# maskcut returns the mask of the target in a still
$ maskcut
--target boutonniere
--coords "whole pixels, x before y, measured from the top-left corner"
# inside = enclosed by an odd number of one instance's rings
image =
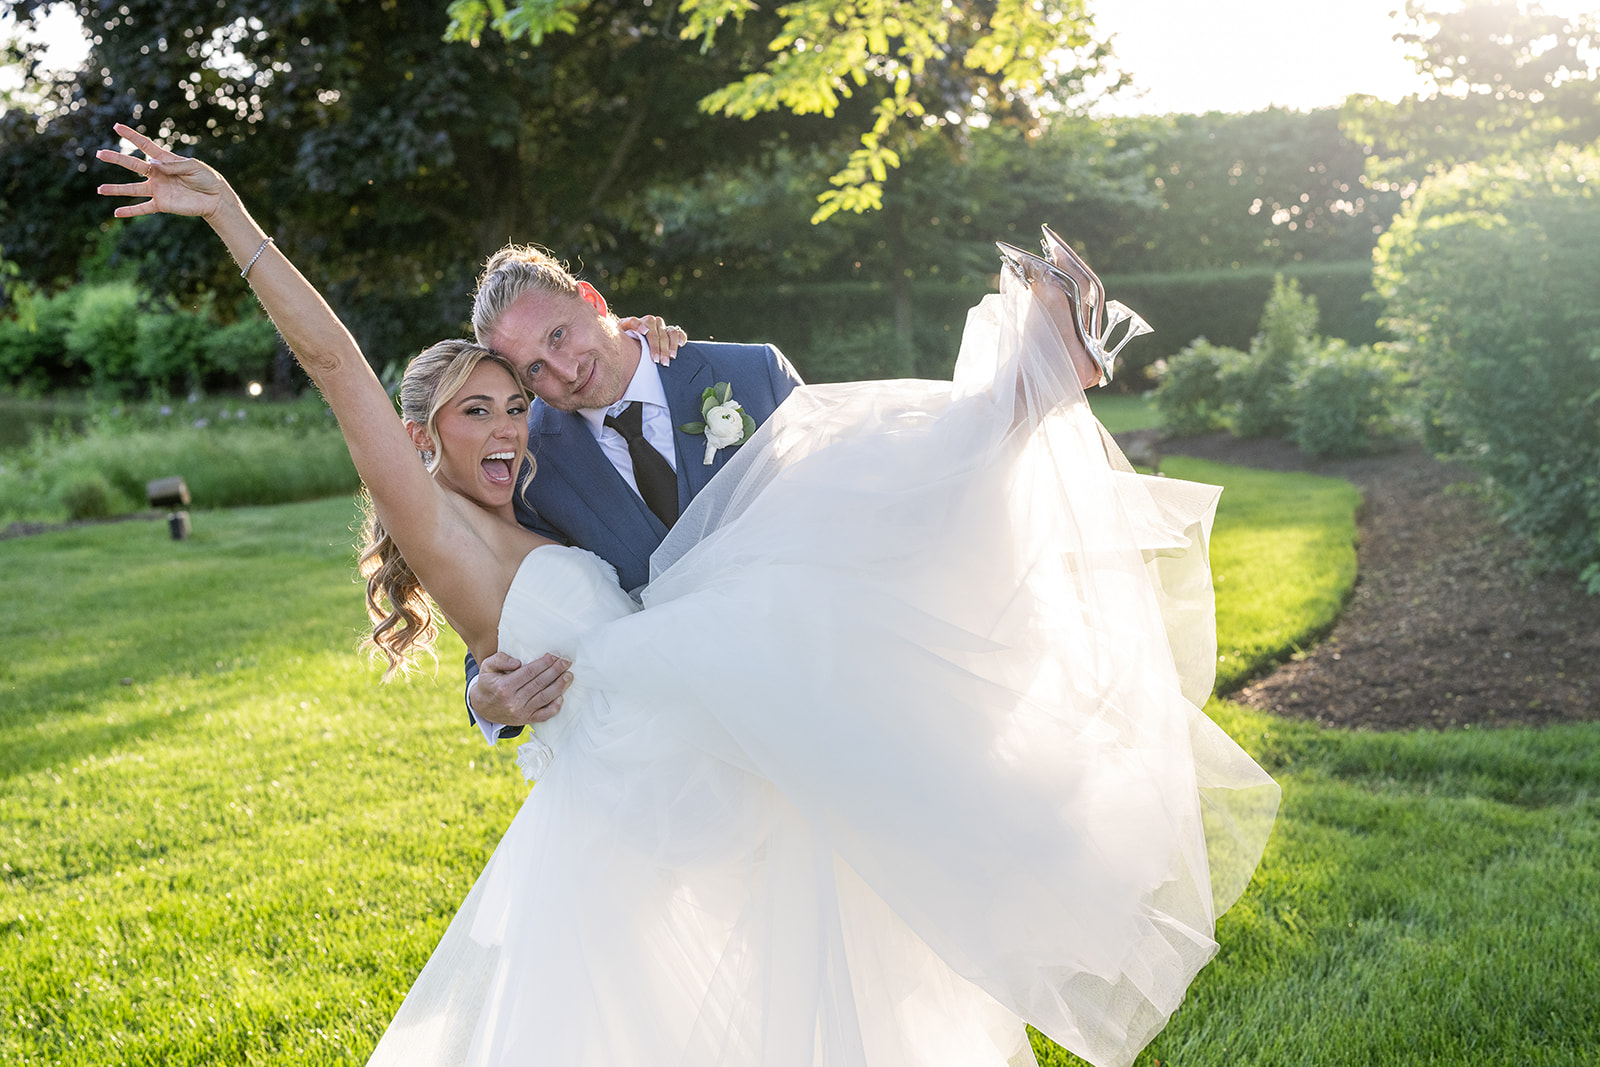
[[[731,384],[717,383],[702,393],[702,416],[705,421],[684,424],[678,429],[690,434],[704,434],[706,441],[703,465],[711,465],[718,449],[744,443],[756,430],[756,423],[731,396]]]

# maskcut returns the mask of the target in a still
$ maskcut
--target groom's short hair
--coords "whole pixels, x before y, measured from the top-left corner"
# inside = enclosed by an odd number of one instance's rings
[[[578,296],[577,281],[566,267],[545,250],[536,246],[512,244],[503,248],[489,258],[479,279],[474,298],[472,324],[479,344],[491,348],[490,339],[504,313],[526,292],[537,291]]]

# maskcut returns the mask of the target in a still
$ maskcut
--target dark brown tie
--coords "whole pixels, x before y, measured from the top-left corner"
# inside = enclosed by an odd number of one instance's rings
[[[626,440],[637,487],[646,504],[669,529],[678,518],[678,493],[677,478],[670,464],[644,437],[642,425],[643,404],[635,400],[626,405],[618,414],[605,416],[604,424],[616,430]]]

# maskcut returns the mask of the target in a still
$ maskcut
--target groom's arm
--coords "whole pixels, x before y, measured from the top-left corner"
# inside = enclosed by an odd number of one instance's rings
[[[491,746],[501,738],[517,736],[525,726],[548,719],[560,710],[565,691],[571,685],[570,662],[553,654],[547,654],[525,664],[510,655],[498,652],[486,659],[481,669],[469,652],[466,658],[466,699],[470,716]]]

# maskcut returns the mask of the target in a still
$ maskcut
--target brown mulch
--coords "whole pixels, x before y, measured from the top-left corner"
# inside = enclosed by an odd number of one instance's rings
[[[1309,461],[1290,443],[1272,440],[1241,440],[1221,434],[1163,442],[1161,451],[1268,469],[1302,471],[1348,479],[1365,495],[1359,519],[1358,576],[1350,599],[1330,634],[1311,650],[1230,696],[1246,705],[1336,726],[1380,729],[1556,723],[1600,719],[1600,597],[1583,594],[1571,573],[1530,571],[1521,545],[1490,516],[1474,490],[1476,477],[1464,468],[1444,465],[1417,449],[1350,460]]]

